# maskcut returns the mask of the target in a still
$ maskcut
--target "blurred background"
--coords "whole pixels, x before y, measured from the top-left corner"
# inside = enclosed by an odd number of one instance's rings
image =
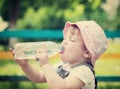
[[[97,61],[95,66],[96,76],[120,76],[120,0],[0,0],[0,75],[0,79],[2,79],[2,77],[9,76],[24,76],[24,74],[21,70],[19,66],[14,62],[13,57],[9,51],[9,48],[13,46],[13,44],[17,43],[18,42],[39,41],[50,40],[59,43],[62,41],[62,30],[67,20],[68,21],[74,22],[78,21],[89,20],[94,20],[104,29],[105,33],[107,36],[109,41],[108,44],[108,48],[106,52],[102,55],[98,61]],[[14,79],[13,80],[15,81],[7,81],[1,80],[0,83],[0,89],[49,89],[47,85],[48,84],[36,84],[29,81],[20,81],[20,82]],[[99,89],[120,89],[120,79],[117,81],[103,81],[98,83],[98,85]],[[55,55],[57,56],[50,58],[51,63],[54,64],[59,61],[59,55]],[[37,62],[33,61],[29,61],[38,68]],[[49,34],[49,31],[55,32],[53,34]],[[53,36],[51,35],[56,34],[54,38]],[[43,34],[42,31],[46,31]],[[41,35],[45,35],[43,36],[41,38]],[[55,37],[57,36],[59,37],[55,38]]]

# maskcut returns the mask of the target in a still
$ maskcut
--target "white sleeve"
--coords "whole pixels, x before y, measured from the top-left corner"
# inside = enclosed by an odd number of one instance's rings
[[[84,85],[87,85],[91,83],[94,79],[94,74],[93,73],[88,66],[82,65],[84,66],[79,66],[75,68],[71,71],[70,75],[74,76],[78,78],[86,84]]]

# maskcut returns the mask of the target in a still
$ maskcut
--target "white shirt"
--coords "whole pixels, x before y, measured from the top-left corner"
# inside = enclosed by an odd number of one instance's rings
[[[62,68],[67,71],[69,71],[69,75],[67,76],[75,76],[76,77],[85,83],[85,86],[81,89],[94,89],[95,85],[95,78],[93,73],[90,68],[86,65],[82,64],[84,65],[80,65],[80,64],[73,67],[72,68],[70,67],[66,64],[62,63],[61,65],[61,63],[55,66],[56,71],[58,67],[58,66],[62,65]]]

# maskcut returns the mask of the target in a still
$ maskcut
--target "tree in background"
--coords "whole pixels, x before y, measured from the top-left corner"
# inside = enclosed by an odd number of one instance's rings
[[[16,28],[17,16],[18,18],[19,10],[20,0],[0,0],[0,9],[1,15],[5,20],[9,21],[10,25],[11,30],[12,29]]]
[[[40,7],[36,9],[33,7],[28,8],[24,15],[21,19],[18,20],[17,24],[18,28],[22,29],[26,28],[27,29],[62,29],[66,21],[70,21],[74,22],[80,20],[87,20],[91,19],[92,12],[93,14],[96,9],[98,11],[95,11],[99,13],[100,10],[96,8],[100,8],[100,6],[102,2],[101,0],[74,0],[76,1],[70,0],[65,0],[57,1],[55,2],[51,0],[53,2],[48,4],[46,4],[42,2],[41,6]],[[99,16],[96,16],[97,14],[94,14],[94,17],[92,19],[95,19]],[[97,18],[98,22],[101,22],[98,20]]]
[[[105,1],[107,2],[102,4],[102,9],[103,7],[104,13],[105,11],[107,16],[105,17],[107,18],[105,24],[106,22],[106,29],[113,30],[119,30],[120,28],[120,0],[114,0],[114,2],[111,0],[107,0]]]
[[[19,10],[20,0],[7,0],[9,1],[5,0],[0,0],[0,5],[1,17],[2,15],[5,19],[6,20],[10,21],[9,22],[9,28],[13,30],[14,29],[16,29],[16,25],[17,19],[19,12],[18,14]],[[18,40],[15,38],[10,38],[9,41],[11,47],[13,44],[14,43]],[[7,43],[6,41],[5,43]]]
[[[117,9],[117,13],[113,18],[111,21],[109,18],[109,14],[108,14],[103,7],[103,3],[107,3],[106,0],[10,0],[12,2],[8,2],[8,0],[1,0],[0,1],[0,12],[2,9],[2,14],[3,18],[11,23],[12,22],[16,22],[14,23],[18,30],[19,29],[62,29],[64,26],[65,22],[69,20],[70,21],[74,22],[80,20],[91,20],[91,19],[96,21],[105,29],[119,29],[119,9]],[[16,8],[13,8],[13,6],[16,6]],[[114,1],[113,3],[118,3]],[[11,21],[11,16],[13,16]],[[109,0],[107,0],[107,1],[111,1]],[[12,8],[13,12],[11,10]],[[111,25],[111,26],[109,25],[110,23]],[[17,21],[17,26],[16,24]]]

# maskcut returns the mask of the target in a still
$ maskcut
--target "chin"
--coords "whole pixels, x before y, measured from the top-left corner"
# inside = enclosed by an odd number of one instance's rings
[[[63,62],[67,62],[67,58],[69,58],[64,55],[65,54],[60,54],[60,57]]]
[[[60,57],[62,61],[66,63],[70,62],[71,58],[71,56],[69,55],[64,54],[60,54]]]

